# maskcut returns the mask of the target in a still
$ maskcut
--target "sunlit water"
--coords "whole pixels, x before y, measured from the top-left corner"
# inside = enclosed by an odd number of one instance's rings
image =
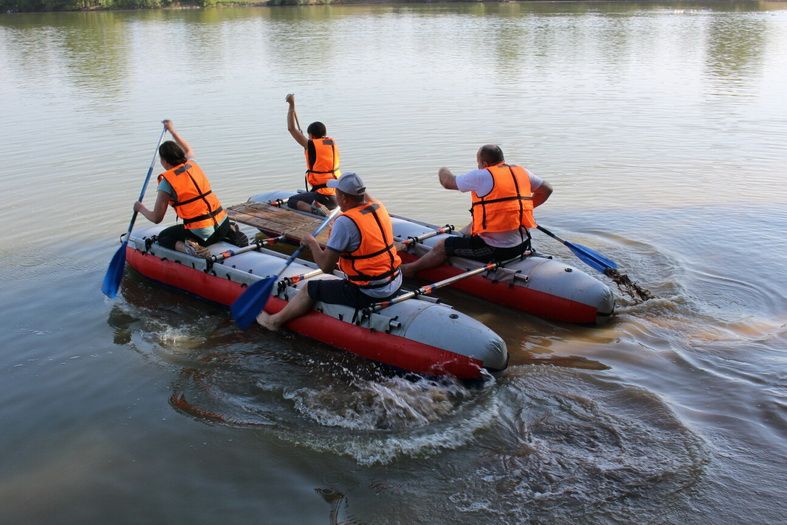
[[[0,172],[6,204],[0,208],[0,284],[4,304],[0,344],[0,523],[775,523],[787,521],[784,488],[787,478],[787,190],[784,185],[787,162],[787,8],[783,2],[653,5],[546,3],[326,7],[20,15],[0,15]],[[284,94],[295,91],[301,124],[322,119],[342,148],[343,168],[360,172],[371,192],[398,214],[441,224],[467,221],[468,197],[439,187],[436,168],[471,169],[479,144],[498,142],[512,162],[522,163],[552,183],[556,190],[537,218],[563,237],[592,247],[615,260],[658,298],[640,305],[620,296],[617,318],[602,329],[553,324],[446,291],[441,297],[489,325],[506,339],[512,359],[508,372],[475,385],[395,374],[302,338],[235,329],[224,310],[127,274],[119,299],[105,301],[98,288],[150,163],[161,118],[170,117],[194,147],[222,200],[229,205],[265,189],[296,189],[302,182],[303,156],[286,131]],[[537,247],[571,261],[570,251],[538,234]]]

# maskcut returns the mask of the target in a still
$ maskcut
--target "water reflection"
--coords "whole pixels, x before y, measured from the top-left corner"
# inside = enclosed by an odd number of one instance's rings
[[[763,52],[769,33],[769,21],[754,14],[746,17],[718,15],[709,18],[707,30],[707,64],[708,74],[715,89],[712,94],[729,95],[746,95],[756,84],[755,80],[759,78]]]
[[[0,251],[8,310],[0,374],[4,449],[15,451],[0,488],[0,522],[22,522],[30,513],[3,514],[51,472],[77,469],[88,484],[56,476],[41,486],[69,494],[57,500],[64,521],[113,521],[135,493],[155,523],[180,511],[188,519],[221,521],[198,504],[218,498],[250,513],[265,510],[281,495],[308,494],[319,521],[329,514],[373,522],[570,522],[580,515],[597,522],[679,522],[689,515],[705,521],[746,522],[753,507],[762,522],[783,522],[784,449],[787,432],[784,367],[787,327],[785,211],[785,13],[783,3],[533,3],[370,6],[282,9],[237,9],[0,16],[0,155],[9,203],[0,213],[5,228]],[[513,363],[507,373],[480,387],[420,380],[383,372],[365,362],[302,339],[236,331],[225,311],[131,277],[117,303],[103,303],[96,288],[129,217],[160,118],[171,116],[182,123],[228,204],[255,192],[299,186],[304,161],[285,129],[284,92],[298,92],[304,120],[322,119],[337,133],[347,165],[361,172],[394,212],[439,224],[467,222],[467,199],[437,186],[436,168],[471,169],[478,144],[499,141],[510,160],[523,163],[557,187],[538,220],[565,237],[603,251],[661,298],[642,305],[624,304],[613,323],[597,332],[551,324],[482,305],[446,299],[492,326],[508,341]],[[53,456],[66,427],[76,435],[92,428],[113,448],[109,455],[79,465],[83,440]],[[102,502],[88,519],[66,501],[92,497]],[[177,473],[150,486],[150,460],[156,453],[165,471]],[[538,237],[537,247],[572,261],[560,244]],[[179,483],[186,485],[178,501],[158,497]],[[148,445],[136,466],[127,458],[143,441]],[[295,522],[307,512],[300,505],[281,518]],[[53,514],[33,513],[43,523]]]

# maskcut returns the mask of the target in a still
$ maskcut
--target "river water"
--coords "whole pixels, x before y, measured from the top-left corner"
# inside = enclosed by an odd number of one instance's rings
[[[787,201],[787,3],[721,3],[706,4],[531,3],[226,9],[21,15],[0,15],[0,170],[4,199],[0,248],[0,523],[784,523],[787,519]],[[226,310],[157,286],[130,272],[116,301],[105,300],[98,287],[137,197],[164,118],[171,118],[189,142],[226,205],[270,189],[297,189],[302,182],[303,156],[286,131],[284,95],[295,91],[301,125],[321,119],[341,145],[344,170],[355,170],[394,213],[440,224],[466,222],[469,197],[439,187],[436,169],[469,170],[480,143],[499,142],[509,161],[523,164],[552,184],[556,192],[537,214],[540,222],[569,240],[590,246],[611,258],[658,298],[639,305],[620,296],[616,318],[603,328],[551,324],[451,292],[442,297],[496,329],[508,343],[512,366],[481,386],[397,375],[300,337],[235,329]],[[561,244],[536,233],[536,247],[581,266]]]

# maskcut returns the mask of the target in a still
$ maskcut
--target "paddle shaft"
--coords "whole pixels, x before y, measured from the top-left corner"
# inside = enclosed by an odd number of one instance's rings
[[[297,111],[293,110],[293,113],[296,124],[297,127],[299,132],[302,134],[303,133],[298,120]]]
[[[138,212],[134,211],[126,234],[122,239],[121,245],[115,253],[112,258],[103,279],[101,289],[102,293],[111,299],[117,295],[124,273],[128,241],[138,214]],[[157,143],[155,151],[138,199],[138,203],[143,200],[152,172],[159,146],[166,131],[166,127],[164,127]]]
[[[367,309],[373,313],[393,305],[418,296],[430,294],[435,290],[452,284],[458,281],[487,271],[491,271],[507,264],[522,259],[518,256],[504,261],[487,263],[483,266],[425,286],[421,287],[416,290],[406,293],[389,300],[373,304]]]
[[[544,233],[553,238],[557,240],[563,244],[568,246],[568,242],[562,239],[547,229],[540,225],[537,225],[537,228]]]
[[[618,266],[615,261],[588,247],[583,245],[566,241],[562,239],[545,228],[539,225],[538,229],[565,245],[575,255],[586,264],[600,272],[604,273],[610,270],[616,269]]]
[[[339,206],[332,211],[330,215],[323,220],[323,221],[311,234],[312,237],[316,237],[321,231],[327,227],[333,217],[337,215],[340,210]],[[281,276],[284,272],[289,266],[300,254],[305,246],[306,245],[300,245],[287,260],[284,266],[280,272],[276,275],[276,281],[278,281]]]
[[[207,260],[214,263],[222,261],[230,257],[244,253],[261,249],[264,246],[274,244],[281,240],[285,239],[284,234],[279,236],[255,241],[247,246],[233,250],[227,250],[219,254],[213,255]]]
[[[164,135],[166,132],[166,127],[164,127],[159,138],[144,182],[137,202],[142,202],[151,177],[156,158],[158,154],[158,150]],[[126,235],[126,242],[129,237],[135,222],[138,215],[138,211],[134,211]]]
[[[445,226],[438,228],[434,230],[415,237],[409,237],[401,242],[404,246],[408,247],[414,244],[422,242],[422,241],[436,236],[442,234],[447,233],[451,233],[455,229],[454,225],[445,225]]]
[[[281,280],[279,284],[283,283],[287,286],[293,285],[303,280],[322,274],[324,272],[320,269],[317,269],[310,272],[294,276],[287,277]]]

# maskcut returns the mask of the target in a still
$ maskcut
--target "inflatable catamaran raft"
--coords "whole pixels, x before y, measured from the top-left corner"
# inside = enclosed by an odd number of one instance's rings
[[[433,376],[448,374],[463,379],[481,378],[482,370],[499,371],[506,368],[508,361],[506,345],[498,335],[478,321],[428,297],[417,297],[388,306],[377,311],[359,311],[347,306],[317,303],[314,311],[289,323],[287,327],[295,332],[327,344],[400,369]],[[223,242],[209,246],[213,258],[208,260],[161,247],[155,242],[156,236],[164,227],[155,227],[134,230],[129,237],[125,255],[127,263],[143,276],[222,305],[231,305],[248,286],[261,279],[277,275],[283,267],[286,256],[259,246],[257,250],[240,251],[236,246]],[[297,260],[284,271],[265,308],[270,313],[278,312],[309,279],[339,279],[333,275],[325,275],[313,263]],[[311,223],[313,216],[296,214],[277,209],[283,216]]]
[[[608,286],[585,272],[549,256],[534,252],[529,257],[508,264],[495,270],[457,281],[452,286],[468,294],[539,317],[564,322],[584,324],[604,324],[614,312],[614,294]],[[292,210],[283,205],[293,192],[273,191],[252,196],[247,204],[232,207],[228,212],[235,220],[255,226],[270,235],[289,234],[287,222],[281,218],[283,213],[305,217],[314,217],[309,214]],[[441,229],[437,226],[398,216],[391,215],[395,238],[401,241],[429,237],[411,244],[399,254],[403,262],[411,262],[428,252],[437,240],[455,232],[434,233]],[[443,265],[419,272],[418,277],[431,282],[445,279],[473,269],[483,267],[483,263],[453,256]],[[321,218],[314,218],[300,229],[308,230],[319,224]],[[254,216],[263,218],[255,221]]]

